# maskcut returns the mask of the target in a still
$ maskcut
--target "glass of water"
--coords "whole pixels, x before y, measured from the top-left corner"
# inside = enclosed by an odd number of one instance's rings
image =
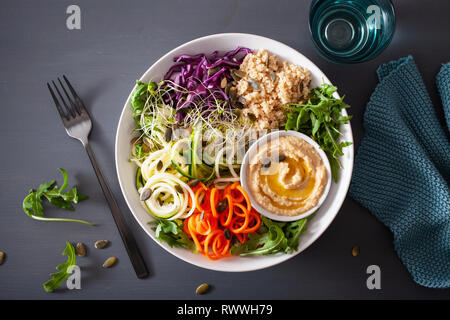
[[[310,29],[314,43],[320,54],[327,59],[333,62],[342,63],[359,63],[373,58],[379,54],[389,43],[392,38],[395,27],[395,13],[393,5],[390,0],[313,0],[311,5],[309,21]]]

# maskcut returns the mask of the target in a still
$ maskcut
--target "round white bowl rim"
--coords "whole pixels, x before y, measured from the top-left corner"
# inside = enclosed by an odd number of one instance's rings
[[[344,201],[349,187],[352,174],[353,166],[354,151],[353,144],[346,148],[345,152],[351,160],[345,170],[350,174],[342,175],[341,188],[341,196],[335,200],[336,209],[334,214],[324,226],[324,227],[305,243],[303,248],[296,251],[290,254],[284,254],[276,255],[278,260],[270,259],[248,268],[238,268],[230,270],[229,269],[218,265],[213,267],[205,266],[205,264],[197,261],[193,261],[157,240],[145,223],[140,220],[134,210],[131,202],[127,195],[127,191],[124,186],[124,182],[120,173],[119,160],[119,138],[121,126],[125,117],[128,117],[127,112],[132,94],[137,85],[134,85],[125,103],[120,116],[116,133],[115,142],[115,155],[116,171],[120,187],[128,207],[143,230],[159,245],[171,254],[188,263],[203,268],[211,270],[229,272],[245,272],[259,270],[277,265],[295,256],[306,249],[322,235],[332,222],[336,216]],[[289,46],[276,40],[257,35],[244,33],[219,33],[197,38],[187,42],[173,49],[164,55],[149,67],[140,78],[141,81],[150,73],[155,66],[168,57],[173,57],[175,52],[195,44],[195,43],[203,41],[229,37],[230,38],[250,38],[267,42],[268,41],[281,47],[288,52],[306,61],[321,73],[322,80],[326,83],[332,84],[326,76],[314,63],[301,53]],[[353,136],[351,126],[349,123],[347,129],[349,140],[353,143]],[[347,115],[344,109],[342,114]],[[339,97],[336,92],[335,97]],[[276,257],[274,255],[269,257]]]
[[[247,193],[254,208],[261,214],[273,220],[285,222],[289,222],[299,220],[307,217],[314,213],[322,204],[325,200],[330,189],[331,183],[331,169],[329,161],[325,153],[313,139],[303,133],[291,130],[279,130],[264,135],[255,141],[247,151],[244,156],[241,166],[240,173],[240,182],[242,186]],[[293,216],[281,216],[273,213],[260,205],[255,199],[248,186],[247,175],[247,169],[249,165],[249,159],[256,151],[257,146],[265,144],[269,138],[274,136],[280,137],[283,136],[294,136],[304,140],[309,144],[313,146],[320,156],[326,168],[327,176],[327,181],[322,194],[316,206],[299,215]]]

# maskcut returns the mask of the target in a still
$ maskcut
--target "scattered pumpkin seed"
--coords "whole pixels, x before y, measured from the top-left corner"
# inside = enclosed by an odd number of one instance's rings
[[[274,82],[275,82],[277,78],[276,74],[272,71],[270,73],[270,77],[273,83]]]
[[[85,245],[81,242],[78,242],[76,245],[76,254],[81,257],[84,257],[86,254],[86,249]]]
[[[251,122],[255,122],[256,120],[256,116],[252,113],[248,113],[247,115]]]
[[[268,68],[269,64],[269,57],[267,54],[265,61],[265,64]]]
[[[176,185],[175,188],[175,189],[178,193],[183,194],[184,193],[183,189],[180,185]]]
[[[303,89],[304,87],[303,82],[300,82],[299,87],[299,93],[302,94],[303,93]]]
[[[143,201],[145,201],[149,199],[152,193],[152,190],[149,188],[147,188],[143,190],[140,196],[140,200]]]
[[[247,80],[247,81],[252,88],[253,90],[258,91],[261,89],[260,84],[257,80],[251,78]]]
[[[357,245],[355,245],[352,249],[352,256],[356,257],[357,256],[358,256],[360,251],[360,247]]]
[[[225,76],[221,81],[220,86],[222,89],[226,87],[227,85],[227,79]]]
[[[208,291],[210,287],[209,284],[205,283],[204,283],[200,285],[199,285],[196,290],[196,294],[200,294],[198,295],[204,294]]]
[[[0,251],[0,265],[2,265],[5,259],[6,254],[4,253],[6,252]]]
[[[218,204],[217,207],[218,214],[219,213],[221,213],[227,208],[228,204],[228,200],[226,199],[221,200]]]
[[[165,140],[166,142],[170,142],[172,139],[172,131],[173,131],[171,127],[168,127],[165,132]]]
[[[264,169],[265,168],[269,168],[271,165],[271,161],[270,159],[265,157],[266,158],[262,158],[261,161],[260,161]]]
[[[96,249],[102,249],[106,247],[109,243],[109,241],[107,240],[99,240],[97,241],[96,241],[94,245]]]
[[[225,229],[224,232],[224,236],[226,240],[231,240],[231,234],[229,230],[227,229]]]
[[[189,185],[190,187],[194,187],[198,185],[200,181],[201,180],[195,179],[191,181]]]
[[[163,162],[160,160],[159,160],[156,166],[156,168],[159,172],[163,167]]]
[[[111,257],[107,259],[103,264],[103,268],[109,268],[113,266],[117,261],[117,258],[115,257]]]

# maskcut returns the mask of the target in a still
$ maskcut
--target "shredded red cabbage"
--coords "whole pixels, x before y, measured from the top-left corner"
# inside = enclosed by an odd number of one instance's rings
[[[164,80],[171,80],[171,82],[166,82],[166,86],[170,86],[177,89],[187,89],[188,93],[187,92],[172,90],[164,98],[166,103],[172,102],[177,111],[175,116],[178,122],[181,123],[189,109],[191,103],[202,100],[202,107],[207,108],[212,108],[215,104],[215,100],[228,101],[228,96],[220,85],[224,77],[229,81],[233,81],[231,74],[231,70],[238,69],[243,60],[247,54],[252,52],[251,48],[239,47],[220,56],[217,50],[213,52],[208,57],[204,53],[193,55],[183,54],[174,58],[175,65],[170,68],[164,77]]]

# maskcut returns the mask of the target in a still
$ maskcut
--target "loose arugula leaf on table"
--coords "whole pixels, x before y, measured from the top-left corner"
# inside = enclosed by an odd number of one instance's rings
[[[81,220],[62,218],[50,218],[44,217],[43,205],[42,205],[44,197],[53,205],[59,208],[72,211],[75,209],[71,203],[77,203],[88,198],[88,197],[79,193],[75,187],[66,192],[62,192],[68,185],[67,181],[68,177],[67,173],[64,169],[59,168],[63,176],[63,183],[59,190],[54,180],[41,184],[36,191],[32,189],[30,189],[29,193],[23,201],[23,210],[28,216],[34,219],[44,221],[58,221],[77,222],[93,226],[92,223]]]
[[[68,271],[70,266],[76,265],[76,259],[75,250],[72,244],[66,241],[66,247],[62,254],[67,256],[68,260],[63,264],[58,265],[56,268],[58,272],[49,275],[53,278],[42,284],[46,292],[51,292],[58,288],[64,280],[65,280],[71,275]]]
[[[324,83],[322,85],[311,90],[309,100],[304,104],[293,104],[283,107],[290,111],[286,117],[285,130],[295,130],[303,133],[309,136],[319,144],[326,154],[330,163],[333,180],[337,183],[339,170],[342,166],[338,158],[343,155],[342,149],[350,145],[350,142],[338,142],[341,135],[340,126],[349,122],[352,116],[341,116],[342,109],[350,108],[348,104],[344,103],[344,96],[339,99],[334,98],[333,95],[337,88],[328,84]]]
[[[183,227],[183,222],[177,219],[172,221],[171,220],[157,219],[147,223],[154,226],[151,230],[155,231],[155,235],[160,242],[165,242],[171,247],[192,248],[193,246],[192,240],[189,239],[188,235],[184,232]]]

